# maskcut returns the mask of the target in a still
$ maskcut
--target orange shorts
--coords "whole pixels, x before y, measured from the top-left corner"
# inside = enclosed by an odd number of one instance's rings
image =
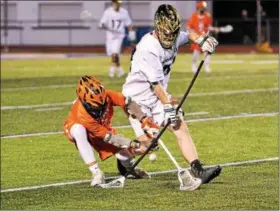
[[[196,50],[201,51],[201,47],[200,49],[199,45],[195,44],[191,44],[191,48],[192,50]]]
[[[117,152],[121,149],[111,144],[107,143],[100,139],[92,138],[91,138],[89,133],[87,133],[89,142],[91,145],[99,154],[100,159],[103,161],[117,153]],[[67,127],[67,124],[65,124],[64,127],[64,133],[68,140],[75,144],[76,146],[76,142],[70,135],[70,128]],[[112,128],[112,133],[115,134],[116,134],[116,129]]]

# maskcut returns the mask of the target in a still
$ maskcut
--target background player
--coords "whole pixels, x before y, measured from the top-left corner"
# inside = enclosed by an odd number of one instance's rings
[[[190,135],[189,131],[180,114],[176,114],[176,103],[167,92],[166,93],[172,65],[175,61],[179,46],[188,43],[189,40],[199,45],[203,52],[208,52],[213,53],[218,43],[213,37],[203,35],[199,35],[194,32],[186,32],[180,31],[181,24],[179,16],[175,8],[169,4],[160,5],[155,13],[154,24],[155,31],[145,35],[138,44],[132,58],[130,71],[123,86],[123,94],[132,98],[141,108],[143,112],[152,117],[156,124],[162,126],[170,119],[171,125],[170,130],[175,134],[180,150],[184,157],[191,165],[191,170],[194,176],[202,179],[202,183],[207,183],[220,174],[221,168],[220,166],[204,169],[201,164],[194,144]],[[131,117],[130,121],[136,135],[141,141],[146,141],[148,138],[142,129],[140,124]]]
[[[109,71],[109,76],[113,78],[117,69],[117,76],[120,77],[124,75],[124,71],[120,64],[120,55],[122,43],[125,36],[125,27],[128,27],[129,32],[128,37],[131,42],[134,42],[136,39],[136,34],[134,30],[133,31],[132,21],[129,15],[127,10],[121,7],[120,8],[121,0],[112,0],[112,6],[106,9],[104,12],[99,24],[99,28],[106,29],[106,52],[108,56],[111,56],[111,65]]]
[[[233,28],[230,24],[224,27],[212,27],[213,21],[211,14],[207,11],[207,5],[206,1],[198,1],[196,5],[196,12],[193,13],[188,22],[186,26],[187,29],[194,32],[198,34],[209,33],[207,32],[220,33],[227,33],[232,32]],[[193,49],[192,64],[192,72],[196,73],[198,60],[201,51],[199,45],[195,43],[191,44],[191,46],[192,51]],[[211,73],[210,64],[210,56],[208,56],[205,61],[205,72],[209,73],[210,71]]]
[[[140,142],[126,138],[124,136],[116,134],[116,130],[111,125],[111,121],[114,113],[113,106],[119,106],[121,107],[135,116],[142,122],[142,126],[147,128],[153,126],[157,127],[156,125],[151,123],[150,119],[143,113],[136,103],[129,98],[125,98],[122,94],[111,90],[106,90],[96,78],[92,76],[84,76],[79,79],[76,91],[78,97],[75,101],[72,107],[68,117],[64,122],[64,128],[65,134],[69,140],[75,144],[81,156],[93,175],[91,186],[97,186],[100,184],[104,183],[104,175],[97,163],[93,152],[91,146],[98,152],[101,160],[105,160],[114,154],[123,168],[128,168],[133,165],[133,156],[144,151],[146,149]],[[144,170],[140,169],[136,169],[132,176],[139,178],[148,176]]]

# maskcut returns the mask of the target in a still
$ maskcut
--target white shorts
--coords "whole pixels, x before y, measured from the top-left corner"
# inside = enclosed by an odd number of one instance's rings
[[[123,38],[122,37],[120,38],[112,38],[108,39],[107,37],[106,44],[106,52],[108,56],[111,56],[113,53],[120,54],[121,50],[122,42],[123,42]]]
[[[163,105],[160,100],[157,100],[156,102],[150,105],[145,105],[138,102],[138,104],[143,112],[148,116],[152,117],[153,121],[158,125],[163,125],[164,121],[164,109]],[[136,119],[133,119],[130,115],[129,120],[131,125],[133,129],[136,136],[137,137],[138,137],[145,134],[141,127],[141,123]]]

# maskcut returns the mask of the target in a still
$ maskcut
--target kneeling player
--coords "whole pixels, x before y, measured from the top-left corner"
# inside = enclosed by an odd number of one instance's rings
[[[136,103],[125,97],[120,93],[110,90],[106,90],[96,78],[92,76],[84,76],[80,78],[76,91],[78,97],[73,104],[69,116],[64,122],[64,132],[68,139],[75,144],[81,156],[93,175],[91,186],[97,186],[100,184],[104,183],[104,175],[97,163],[93,152],[91,146],[98,152],[101,160],[104,160],[113,155],[117,158],[122,167],[127,168],[131,167],[133,163],[133,157],[135,154],[143,152],[146,148],[141,143],[136,140],[132,140],[116,133],[116,129],[111,127],[111,121],[114,111],[112,106],[119,106],[142,121],[142,126],[145,127],[153,125],[140,109]],[[135,169],[132,175],[137,178],[142,178],[149,175],[142,169]]]

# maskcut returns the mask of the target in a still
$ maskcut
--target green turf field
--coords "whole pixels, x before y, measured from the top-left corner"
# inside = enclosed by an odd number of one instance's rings
[[[150,163],[146,157],[140,165],[150,172],[156,172],[150,180],[126,180],[125,189],[91,189],[88,181],[91,176],[74,146],[61,134],[63,121],[67,116],[72,102],[75,98],[75,85],[82,74],[91,74],[97,76],[107,88],[120,91],[125,78],[109,79],[107,75],[109,58],[79,58],[81,59],[53,60],[1,61],[1,192],[1,209],[81,209],[94,210],[110,209],[145,210],[158,209],[164,210],[211,209],[219,210],[232,209],[279,209],[279,189],[278,162],[274,161],[225,167],[221,175],[211,184],[203,185],[196,192],[180,192],[176,173],[157,174],[161,171],[171,170],[175,168],[162,149],[157,154],[157,161]],[[212,57],[212,73],[208,74],[201,72],[184,107],[185,117],[199,153],[200,158],[205,165],[220,164],[278,157],[278,55],[236,54],[217,54]],[[176,60],[172,73],[168,91],[174,95],[182,95],[193,75],[190,71],[191,55],[180,54]],[[183,160],[172,134],[166,131],[163,140],[174,156],[185,167],[189,166]],[[111,158],[104,162],[98,163],[107,176],[116,176],[115,158]],[[121,109],[116,109],[113,126],[129,125]],[[118,132],[133,139],[132,128],[120,128]],[[61,186],[32,189],[32,186],[62,183]],[[123,68],[129,70],[129,56],[122,56]],[[10,189],[26,187],[30,189],[4,192]],[[81,181],[82,183],[63,185],[64,182]]]

